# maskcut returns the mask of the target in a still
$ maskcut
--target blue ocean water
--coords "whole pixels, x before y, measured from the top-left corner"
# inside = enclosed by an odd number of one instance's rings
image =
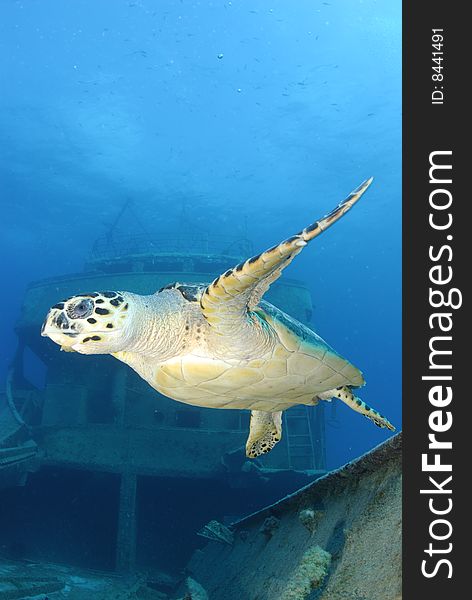
[[[374,175],[374,183],[360,203],[342,220],[302,252],[284,274],[307,283],[314,300],[313,328],[330,344],[362,370],[368,383],[359,395],[401,428],[401,4],[396,0],[286,1],[94,0],[6,0],[0,4],[0,73],[1,191],[0,248],[3,288],[0,328],[0,381],[4,380],[17,343],[14,327],[29,282],[81,270],[95,240],[109,229],[126,200],[131,198],[140,223],[154,235],[175,231],[185,204],[186,218],[194,230],[223,235],[248,234],[257,253],[290,236],[330,210],[364,179]],[[327,406],[327,467],[337,467],[383,441],[389,434],[338,402],[335,412]]]

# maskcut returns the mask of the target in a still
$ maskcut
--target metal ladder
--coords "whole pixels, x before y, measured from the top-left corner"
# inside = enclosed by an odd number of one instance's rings
[[[285,420],[285,431],[287,438],[287,444],[289,468],[297,470],[315,470],[315,457],[310,418],[307,412],[307,406],[301,405],[291,408],[283,413]]]

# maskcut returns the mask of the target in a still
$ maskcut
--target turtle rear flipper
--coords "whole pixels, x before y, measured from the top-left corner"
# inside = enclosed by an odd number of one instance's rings
[[[282,411],[274,412],[267,412],[251,410],[250,431],[246,446],[246,456],[250,458],[254,458],[267,453],[280,441],[282,434]]]
[[[354,395],[350,387],[348,386],[342,386],[317,395],[320,399],[325,400],[335,397],[342,401],[351,408],[373,421],[375,425],[382,428],[386,428],[392,431],[395,431],[395,427],[390,423],[388,419]]]

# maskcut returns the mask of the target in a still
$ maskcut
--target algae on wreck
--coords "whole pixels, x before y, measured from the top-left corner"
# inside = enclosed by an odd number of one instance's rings
[[[317,545],[310,548],[305,552],[298,566],[294,572],[280,598],[280,600],[303,600],[315,589],[319,588],[323,582],[328,572],[331,562],[331,555],[327,552]]]

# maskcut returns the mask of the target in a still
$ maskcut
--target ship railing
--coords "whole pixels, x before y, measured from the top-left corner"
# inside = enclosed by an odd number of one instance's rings
[[[121,257],[148,254],[169,254],[173,253],[182,254],[218,255],[247,257],[252,255],[253,249],[252,243],[248,239],[222,235],[162,234],[156,237],[147,234],[125,235],[114,234],[113,236],[104,236],[96,240],[92,248],[89,261],[108,260]]]

